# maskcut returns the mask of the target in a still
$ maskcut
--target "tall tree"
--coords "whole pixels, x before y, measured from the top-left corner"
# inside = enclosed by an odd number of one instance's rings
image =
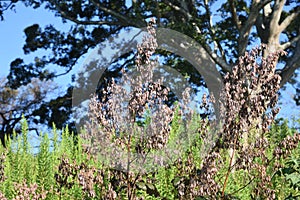
[[[47,81],[43,82],[36,78],[31,79],[30,83],[17,89],[13,89],[7,86],[6,87],[7,79],[2,77],[0,80],[0,137],[1,143],[5,146],[4,138],[12,135],[14,130],[18,133],[22,131],[19,122],[24,118],[28,120],[31,124],[31,125],[35,124],[37,126],[32,126],[28,129],[38,132],[38,126],[40,121],[44,118],[46,113],[39,113],[36,111],[42,107],[40,106],[46,103],[48,98],[47,95],[57,89],[54,83],[51,83],[51,81]]]
[[[37,23],[24,29],[26,40],[23,49],[25,54],[32,53],[39,49],[51,50],[51,54],[42,57],[32,64],[25,64],[19,58],[12,63],[7,85],[12,88],[17,88],[28,83],[33,78],[39,78],[43,80],[48,80],[71,72],[78,59],[91,48],[115,36],[123,30],[130,28],[146,26],[145,19],[156,17],[158,26],[173,29],[192,38],[201,44],[219,69],[219,73],[223,76],[226,72],[231,71],[239,56],[243,55],[247,49],[258,41],[266,44],[271,48],[264,52],[265,56],[277,50],[284,50],[289,53],[286,57],[278,61],[283,67],[276,72],[282,77],[281,86],[289,82],[295,87],[299,84],[297,71],[300,61],[300,0],[255,0],[251,1],[237,0],[220,1],[196,0],[134,0],[130,1],[104,0],[65,0],[61,1],[55,0],[31,0],[21,1],[16,0],[0,4],[0,17],[4,10],[11,8],[17,3],[23,3],[27,6],[35,8],[42,7],[53,12],[65,22],[72,23],[72,28],[66,32],[59,30],[52,24],[41,28]],[[165,62],[181,72],[190,74],[190,81],[197,86],[206,86],[202,78],[190,63],[176,55],[164,52],[158,52],[166,56]],[[117,58],[114,67],[106,72],[106,76],[119,76],[118,72],[123,66],[117,63]],[[300,90],[296,89],[297,93],[294,98],[299,105]],[[56,67],[64,69],[65,73],[59,74],[55,72]],[[132,58],[128,52],[123,58]],[[129,64],[134,62],[127,59]],[[54,102],[59,104],[59,99]],[[45,69],[51,64],[51,68]]]

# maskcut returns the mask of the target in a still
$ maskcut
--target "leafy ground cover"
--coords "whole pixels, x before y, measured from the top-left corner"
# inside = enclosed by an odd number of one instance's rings
[[[199,160],[199,151],[201,144],[201,140],[191,145],[187,152],[170,165],[159,168],[155,171],[139,175],[135,174],[134,180],[127,177],[125,172],[107,168],[101,161],[82,148],[82,138],[70,135],[67,128],[62,131],[62,140],[58,140],[58,133],[54,128],[52,141],[46,133],[41,136],[41,143],[38,153],[34,155],[32,149],[27,141],[26,121],[23,121],[23,136],[13,138],[6,149],[2,148],[0,152],[1,157],[0,176],[0,193],[1,199],[127,199],[128,181],[133,189],[131,199],[204,199],[221,198],[221,190],[213,194],[200,197],[194,196],[200,185],[196,184],[197,179],[207,173],[201,171],[201,160]],[[275,199],[294,199],[300,196],[300,147],[295,141],[299,134],[293,129],[288,127],[286,122],[274,124],[268,134],[269,145],[265,147],[269,164],[265,171],[260,171],[256,169],[240,169],[236,168],[230,173],[223,198],[228,199],[259,199],[258,192],[262,193],[264,188],[257,187],[263,180],[263,173],[270,178],[268,188],[274,191]],[[222,186],[226,176],[230,157],[227,151],[223,150],[214,162],[218,162],[218,170],[210,181],[215,181],[215,184]],[[263,161],[258,154],[256,159],[252,161],[254,165],[260,165]],[[200,131],[196,133],[200,136],[204,133]],[[273,153],[277,151],[281,151],[277,156]],[[214,167],[206,169],[211,171]],[[200,120],[196,118],[192,120]]]

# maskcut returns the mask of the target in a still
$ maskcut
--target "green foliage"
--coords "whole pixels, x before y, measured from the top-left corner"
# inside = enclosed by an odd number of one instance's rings
[[[275,160],[273,164],[277,163],[278,164],[282,165],[282,168],[275,172],[272,172],[273,174],[272,180],[274,185],[274,187],[277,191],[278,196],[284,199],[294,199],[300,196],[300,166],[299,168],[300,160],[300,145],[298,144],[296,148],[291,152],[290,156],[283,158],[279,160]],[[295,133],[298,134],[295,128],[289,128],[288,123],[290,123],[286,120],[279,119],[272,127],[270,133],[270,138],[274,146],[278,145],[283,139],[288,137],[292,137]]]
[[[112,173],[117,173],[107,168],[89,154],[85,152],[82,146],[83,141],[78,137],[70,135],[67,127],[61,132],[61,139],[59,142],[56,128],[54,127],[52,134],[41,134],[40,139],[41,141],[38,153],[34,155],[30,146],[25,137],[27,137],[26,121],[24,120],[22,125],[24,133],[21,137],[15,137],[9,140],[7,149],[1,148],[0,151],[5,156],[4,165],[4,178],[0,185],[0,192],[4,194],[6,198],[11,199],[15,198],[19,193],[15,186],[16,183],[21,183],[25,180],[26,185],[37,183],[37,193],[44,194],[46,199],[88,199],[103,199],[115,179]],[[137,180],[135,193],[137,197],[143,197],[144,199],[155,200],[162,199],[179,199],[179,191],[177,185],[184,180],[187,181],[193,176],[192,173],[198,173],[202,163],[201,150],[202,142],[200,137],[203,133],[200,131],[195,133],[199,139],[192,142],[189,149],[175,162],[143,175]],[[276,199],[294,199],[300,196],[300,145],[290,152],[292,153],[279,160],[273,159],[269,167],[271,170],[277,164],[283,166],[276,171],[267,170],[267,172],[272,178],[272,186],[276,191]],[[259,179],[256,171],[251,174],[242,169],[235,169],[229,177],[228,184],[225,196],[231,199],[253,199],[252,193]],[[272,142],[268,149],[268,157],[272,157],[273,150],[288,136],[292,137],[296,130],[287,127],[287,122],[274,124],[271,129],[268,136]],[[224,150],[221,154],[223,162],[218,174],[215,178],[216,182],[223,183],[229,161],[228,151]],[[85,174],[84,171],[97,179],[85,179],[86,183],[90,180],[103,179],[99,183],[94,185],[90,190],[85,189],[78,177]],[[172,130],[173,138],[180,136],[182,123],[178,113],[176,113],[172,125]],[[116,195],[125,199],[125,195],[124,185],[121,184]],[[59,182],[58,175],[62,175],[66,176],[67,183]],[[193,117],[192,123],[198,123],[200,128],[199,118]],[[74,175],[66,174],[65,170],[70,170]],[[209,197],[200,197],[197,199],[209,199]],[[93,168],[98,169],[95,171],[88,171]],[[94,191],[92,196],[90,191]],[[257,160],[258,163],[262,161]]]
[[[28,128],[26,120],[22,120],[22,135],[17,137],[16,133],[13,138],[7,141],[7,149],[1,148],[0,153],[4,152],[5,158],[4,167],[4,181],[0,185],[0,191],[9,199],[13,199],[17,193],[15,186],[16,183],[23,183],[24,179],[27,185],[34,183],[37,183],[39,192],[47,191],[47,199],[59,199],[56,193],[57,188],[56,187],[55,173],[57,173],[59,161],[59,159],[63,154],[67,155],[71,158],[75,158],[79,160],[83,161],[82,150],[81,148],[75,148],[74,141],[75,137],[70,135],[67,128],[62,131],[62,137],[60,143],[58,140],[58,134],[55,125],[53,129],[53,142],[51,142],[47,133],[40,135],[40,144],[38,152],[35,156],[32,152],[32,148],[28,142]],[[61,196],[68,196],[73,199],[73,197],[79,198],[80,187],[77,185],[74,189],[74,191],[63,191]],[[81,144],[80,139],[77,144]],[[51,143],[53,148],[50,147]]]
[[[38,185],[43,186],[47,191],[50,190],[50,189],[54,182],[52,174],[53,174],[53,168],[51,160],[52,156],[50,152],[50,141],[48,137],[48,134],[43,134],[41,139],[41,143],[39,148],[39,152],[37,156],[38,170],[37,177],[37,181]]]
[[[274,49],[283,48],[289,52],[288,57],[279,60],[284,66],[281,75],[283,80],[282,86],[288,81],[295,86],[298,81],[295,75],[297,67],[290,67],[299,62],[299,58],[297,54],[299,47],[299,36],[297,15],[299,6],[298,1],[287,1],[281,5],[282,1],[271,1],[264,9],[265,3],[256,3],[256,1],[205,1],[200,3],[196,1],[135,1],[91,1],[86,0],[76,1],[51,1],[47,0],[39,1],[28,0],[20,1],[13,1],[0,1],[0,19],[3,20],[4,12],[15,7],[17,2],[33,8],[42,8],[53,13],[66,23],[63,31],[54,24],[49,24],[43,27],[39,24],[32,24],[24,28],[25,42],[23,49],[25,54],[35,53],[39,50],[45,50],[50,54],[42,56],[37,55],[31,63],[25,63],[22,58],[16,58],[11,64],[7,87],[17,89],[30,83],[33,78],[37,78],[41,80],[51,80],[61,75],[59,72],[73,73],[72,70],[80,57],[103,41],[109,41],[120,33],[125,35],[128,29],[146,27],[145,19],[156,17],[159,27],[172,29],[192,38],[203,46],[215,63],[221,68],[220,73],[222,75],[231,70],[233,65],[244,52],[259,41],[273,45]],[[46,124],[50,127],[54,121],[59,129],[63,128],[70,119],[72,105],[72,87],[69,87],[66,93],[49,101],[37,101],[29,105],[34,105],[33,112],[29,112],[28,105],[21,105],[22,112],[26,112],[26,117],[34,124]],[[202,89],[206,86],[203,78],[186,58],[178,56],[176,52],[170,52],[163,50],[156,52],[164,58],[164,64],[172,67],[182,74],[186,74],[196,91]],[[130,51],[116,59],[111,64],[104,59],[100,61],[108,68],[104,71],[102,79],[109,78],[120,78],[120,70],[134,65],[132,57],[134,52]],[[78,82],[81,88],[87,88],[90,78],[79,77]],[[281,16],[278,25],[273,26],[273,17]],[[299,96],[300,90],[296,88],[296,94],[293,98],[299,104]],[[271,16],[267,11],[268,6],[276,8]],[[113,46],[124,47],[128,45],[121,42]],[[75,126],[70,124],[68,129],[75,131]],[[289,21],[279,28],[279,26],[285,19]],[[6,110],[0,110],[3,115],[10,112]],[[124,61],[124,65],[120,64],[120,60]],[[283,35],[280,41],[278,35]],[[5,125],[15,124],[11,122]],[[8,120],[14,122],[13,118]],[[218,76],[211,76],[212,79]]]
[[[161,196],[162,197],[166,199],[175,199],[176,195],[176,190],[173,184],[174,180],[175,180],[176,176],[178,170],[174,166],[170,166],[170,167],[163,168],[158,170],[156,177],[157,179],[157,188]]]

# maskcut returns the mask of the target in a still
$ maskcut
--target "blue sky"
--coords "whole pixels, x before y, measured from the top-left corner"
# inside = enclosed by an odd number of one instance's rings
[[[24,55],[22,48],[25,42],[25,35],[23,31],[26,27],[36,23],[43,27],[49,24],[53,24],[60,29],[67,30],[69,29],[70,24],[63,24],[60,18],[55,17],[54,13],[47,11],[42,8],[37,9],[33,9],[29,7],[26,8],[24,5],[19,3],[16,7],[16,12],[9,10],[4,13],[5,20],[0,22],[0,77],[7,76],[9,72],[9,66],[12,61],[17,58],[21,58],[24,59],[25,63],[29,63],[33,61],[35,56],[39,56],[44,52],[33,53],[28,55]],[[289,85],[284,93],[284,97],[280,100],[282,109],[279,115],[286,118],[290,118],[291,116],[295,116],[299,118],[299,107],[297,107],[292,99],[292,96],[295,90],[291,87]],[[64,77],[56,81],[61,85],[68,85],[71,81],[70,75],[66,77],[68,78]],[[76,69],[78,70],[80,68],[80,64],[83,62],[87,55],[84,55],[79,61],[72,73],[76,73]]]
[[[52,13],[45,11],[41,9],[34,10],[31,8],[27,8],[22,4],[17,4],[16,8],[16,12],[11,10],[7,10],[4,14],[5,20],[0,22],[0,45],[1,43],[0,52],[0,76],[8,75],[10,62],[19,57],[24,58],[22,47],[25,42],[25,35],[23,31],[25,28],[35,23],[46,25],[50,21],[56,24],[60,23],[59,19],[54,17]],[[28,58],[30,56],[24,56]],[[29,61],[31,59],[25,59]]]
[[[42,8],[36,9],[30,7],[26,7],[21,3],[16,4],[16,13],[12,10],[7,10],[4,14],[4,21],[0,21],[0,77],[8,75],[10,63],[16,58],[20,58],[24,59],[25,63],[29,63],[33,61],[35,56],[42,56],[45,51],[41,50],[32,53],[25,56],[22,49],[25,42],[25,36],[24,29],[29,26],[35,24],[39,24],[42,28],[50,24],[54,24],[58,29],[68,31],[71,24],[63,24],[61,18],[55,17],[53,12],[48,11]],[[64,77],[64,81],[58,81],[65,84],[66,77]],[[71,80],[69,75],[69,80]],[[82,62],[82,59],[79,61]]]

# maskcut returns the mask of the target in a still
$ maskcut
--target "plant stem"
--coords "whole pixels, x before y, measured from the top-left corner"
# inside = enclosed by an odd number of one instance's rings
[[[131,194],[130,176],[130,152],[131,154],[130,150],[131,146],[130,148],[131,139],[131,135],[130,133],[128,137],[127,152],[128,150],[127,159],[127,192],[128,200],[130,200],[132,195]]]
[[[235,152],[236,142],[237,139],[235,137],[233,149],[231,156],[230,161],[227,172],[223,186],[222,193],[222,198],[224,198],[225,192],[226,187],[227,183],[231,170],[231,168]]]

